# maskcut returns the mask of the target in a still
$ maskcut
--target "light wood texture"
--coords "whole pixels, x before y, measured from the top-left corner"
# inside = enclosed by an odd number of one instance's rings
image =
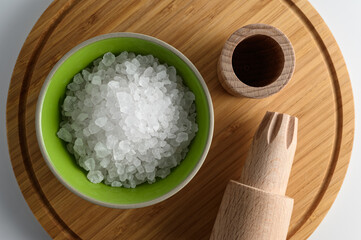
[[[228,184],[224,194],[211,236],[209,240],[282,240],[286,239],[293,206],[293,199],[284,196],[262,191],[231,180]]]
[[[297,144],[297,139],[298,119],[289,115],[272,112],[267,112],[264,117],[254,137],[242,171],[241,177],[239,181],[243,184],[257,188],[273,194],[285,195]]]
[[[338,47],[327,26],[309,3],[304,0],[273,0],[265,1],[255,0],[239,1],[231,0],[121,1],[113,0],[95,1],[59,0],[53,2],[36,23],[24,44],[17,61],[9,88],[7,107],[7,132],[10,156],[15,174],[23,194],[35,216],[54,239],[209,239],[216,215],[226,186],[230,179],[238,179],[255,131],[266,111],[285,112],[299,119],[298,143],[286,195],[294,199],[294,208],[288,235],[289,239],[305,239],[313,232],[329,210],[342,184],[350,158],[354,129],[354,113],[352,91],[345,63]],[[94,36],[116,31],[138,32],[156,37],[176,47],[193,62],[205,79],[212,96],[215,114],[215,126],[213,142],[207,158],[201,169],[191,182],[177,194],[163,202],[147,208],[127,210],[110,209],[92,204],[74,195],[58,182],[44,162],[37,143],[35,131],[35,106],[40,89],[48,73],[59,59],[74,46]],[[295,50],[297,65],[292,79],[281,92],[264,99],[236,98],[228,94],[221,86],[217,77],[217,61],[224,43],[231,34],[241,27],[253,23],[265,23],[276,27],[288,36]]]
[[[224,44],[218,63],[217,70],[219,80],[224,89],[234,96],[256,98],[264,98],[272,95],[280,91],[290,80],[294,71],[295,65],[295,54],[291,43],[285,34],[275,27],[265,24],[250,24],[239,29],[232,34]]]
[[[230,181],[227,186],[218,212],[211,236],[211,240],[282,240],[286,239],[293,207],[293,199],[285,197],[286,188],[293,161],[297,143],[297,134],[298,122],[297,118],[284,114],[271,112],[267,112],[254,136],[247,158],[242,171],[240,182]]]

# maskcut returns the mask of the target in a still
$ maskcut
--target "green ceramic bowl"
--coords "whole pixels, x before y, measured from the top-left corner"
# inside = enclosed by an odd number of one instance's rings
[[[37,137],[44,159],[56,177],[71,191],[81,197],[91,202],[104,206],[116,208],[135,208],[148,206],[164,200],[173,195],[181,189],[193,178],[204,162],[210,146],[213,133],[214,121],[214,116],[211,98],[204,80],[193,64],[180,52],[168,44],[150,36],[132,33],[111,33],[93,38],[82,43],[71,50],[56,64],[47,77],[40,93],[37,105],[36,122]],[[123,51],[133,52],[144,55],[151,54],[159,59],[163,63],[174,66],[182,77],[186,85],[192,90],[196,97],[197,121],[199,130],[192,142],[186,158],[164,179],[160,179],[152,184],[145,183],[132,189],[110,187],[102,183],[94,184],[88,181],[85,171],[77,165],[72,155],[67,151],[64,143],[56,136],[61,118],[60,106],[64,97],[67,84],[71,81],[73,76],[106,52],[117,54]]]

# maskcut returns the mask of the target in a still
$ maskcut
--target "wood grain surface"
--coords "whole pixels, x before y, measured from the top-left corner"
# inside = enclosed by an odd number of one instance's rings
[[[24,44],[17,61],[9,89],[7,107],[7,132],[10,155],[15,174],[23,194],[34,214],[53,239],[209,239],[223,193],[229,180],[239,178],[252,138],[259,123],[267,110],[281,112],[296,116],[299,120],[298,143],[286,195],[294,199],[294,209],[288,234],[288,239],[306,239],[317,227],[331,206],[342,184],[350,158],[354,131],[354,112],[352,90],[345,62],[332,34],[314,8],[306,0],[241,0],[202,0],[192,1],[188,0],[162,1],[149,0],[125,1],[113,0],[95,1],[59,0],[53,2],[36,23]],[[71,193],[53,176],[42,157],[37,143],[35,129],[35,110],[38,94],[47,75],[55,64],[65,53],[78,44],[94,36],[117,31],[138,32],[156,37],[174,46],[182,52],[193,62],[205,79],[212,96],[215,114],[215,130],[211,148],[203,167],[191,182],[177,194],[164,202],[145,208],[128,210],[110,209],[92,204]],[[296,52],[296,68],[292,79],[282,91],[265,99],[236,98],[228,94],[221,86],[217,78],[217,61],[224,43],[233,32],[243,26],[252,23],[263,23],[275,26],[288,36]]]
[[[284,240],[286,239],[292,212],[294,200],[283,195],[274,194],[231,180],[227,185],[211,235],[210,240]]]
[[[210,239],[215,240],[285,240],[287,236],[293,207],[294,199],[285,196],[287,186],[297,144],[297,136],[298,122],[297,118],[284,114],[272,112],[267,112],[254,135],[239,181],[231,180],[227,186],[220,205]]]
[[[292,116],[286,114],[271,112],[267,112],[259,126],[257,131],[254,136],[239,180],[241,183],[267,192],[284,196],[286,191],[297,145],[298,119]]]

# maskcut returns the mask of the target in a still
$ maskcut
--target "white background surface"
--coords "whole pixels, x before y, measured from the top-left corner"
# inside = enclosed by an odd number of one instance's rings
[[[353,153],[346,178],[343,186],[333,206],[319,227],[309,239],[316,240],[361,240],[361,191],[360,187],[361,179],[361,150],[360,146],[361,142],[361,59],[361,25],[361,0],[348,0],[344,1],[336,0],[311,0],[311,2],[325,20],[335,37],[344,56],[349,72],[352,83],[355,103],[356,119],[356,127]],[[5,113],[7,92],[13,68],[20,50],[33,25],[52,0],[0,0],[0,122],[0,239],[13,240],[20,240],[25,239],[34,240],[51,239],[37,221],[23,198],[13,173],[8,153],[6,138],[6,128]]]

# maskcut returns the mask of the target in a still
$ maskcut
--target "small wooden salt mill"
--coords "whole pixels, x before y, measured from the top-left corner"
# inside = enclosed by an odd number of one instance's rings
[[[295,67],[295,53],[292,44],[285,34],[275,27],[265,24],[251,24],[243,27],[234,32],[225,43],[218,61],[217,72],[219,81],[224,89],[233,96],[253,98],[264,98],[272,95],[278,92],[286,86],[293,74]]]
[[[267,112],[262,121],[255,135],[239,181],[235,181],[231,180],[228,184],[223,197],[213,229],[210,240],[281,240],[286,239],[293,206],[293,199],[285,196],[286,190],[296,148],[298,119],[283,113]]]

